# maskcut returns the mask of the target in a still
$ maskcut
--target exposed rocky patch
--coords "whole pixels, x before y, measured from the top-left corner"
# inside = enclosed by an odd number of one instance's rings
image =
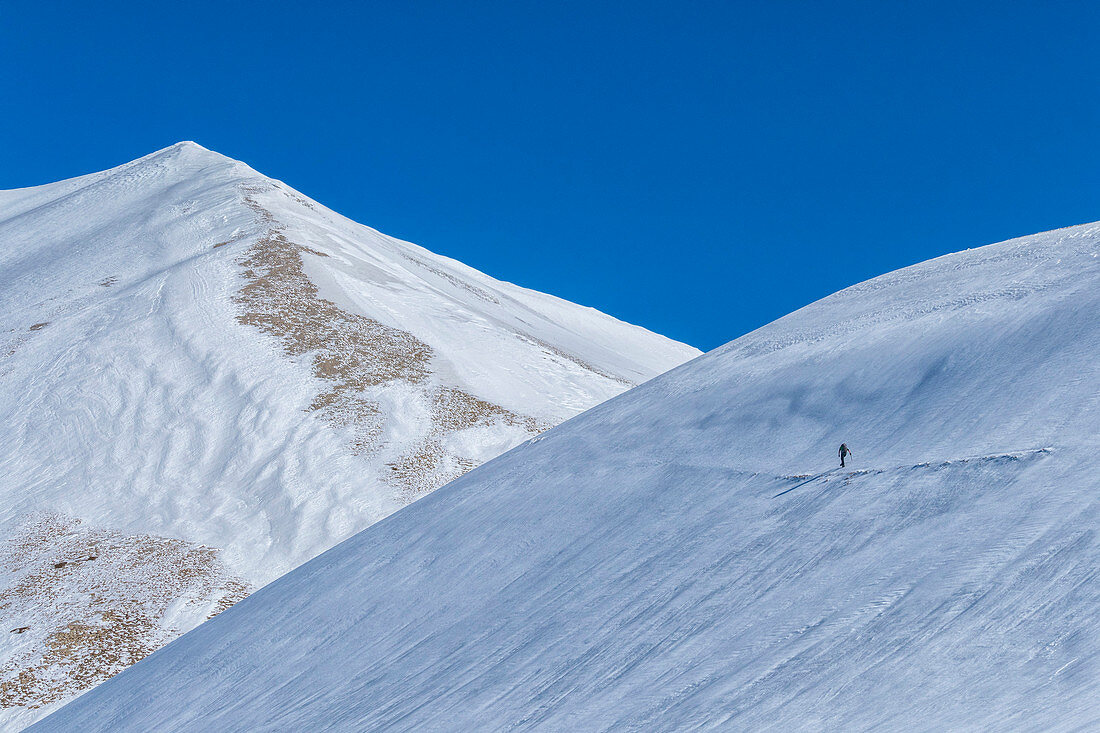
[[[0,588],[0,616],[13,625],[10,633],[21,635],[0,660],[0,707],[36,708],[67,698],[101,682],[154,651],[183,630],[176,625],[182,621],[189,624],[211,617],[249,594],[248,585],[225,570],[214,548],[152,535],[133,535],[87,526],[77,518],[63,515],[38,515],[30,518],[0,549],[0,566],[5,580]]]
[[[445,447],[444,442],[448,435],[465,429],[502,423],[519,427],[534,435],[552,426],[527,416],[523,416],[454,388],[442,387],[432,391],[432,428],[427,438],[412,451],[390,464],[391,478],[407,491],[411,500],[445,484],[477,466],[478,462],[474,459],[456,454]]]

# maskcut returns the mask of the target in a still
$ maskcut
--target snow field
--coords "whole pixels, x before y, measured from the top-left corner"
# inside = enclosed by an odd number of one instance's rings
[[[1100,367],[1100,226],[1088,225],[1014,240],[922,263],[837,293],[617,397],[498,457],[297,569],[41,722],[39,730],[313,729],[318,730],[689,729],[939,730],[948,729],[1076,730],[1099,727],[1100,629],[1100,501],[1096,489]],[[843,440],[855,451],[849,469],[835,467],[835,449]]]

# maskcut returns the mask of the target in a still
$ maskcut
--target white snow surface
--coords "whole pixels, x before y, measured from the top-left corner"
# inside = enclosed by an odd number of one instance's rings
[[[41,722],[35,730],[735,730],[1100,730],[1100,440],[1100,224],[1027,237],[931,260],[841,291],[615,398],[486,464],[300,567]],[[835,466],[842,440],[855,451],[847,469]]]
[[[220,562],[253,587],[261,586],[399,508],[421,494],[393,484],[393,465],[431,437],[445,454],[435,469],[446,478],[493,457],[548,427],[699,354],[697,350],[587,308],[491,278],[448,258],[361,226],[242,164],[191,143],[181,143],[117,168],[49,185],[0,192],[0,414],[6,429],[0,448],[0,542],[15,536],[26,521],[46,514],[74,518],[95,529],[87,537],[160,536],[220,549]],[[421,382],[393,380],[360,391],[381,409],[381,425],[368,450],[353,449],[354,430],[310,409],[313,399],[340,381],[320,379],[309,354],[289,355],[276,336],[239,321],[243,306],[236,300],[249,281],[243,259],[274,232],[303,249],[302,266],[322,297],[354,318],[363,316],[411,335],[432,351]],[[496,410],[476,424],[435,435],[429,400],[440,389],[460,390]],[[44,641],[51,609],[20,607],[16,618],[0,592],[0,606],[10,627],[30,626],[19,638],[3,629],[0,664]],[[206,601],[189,614],[170,608],[174,634],[196,624],[210,607]],[[27,574],[19,559],[0,587],[5,593]],[[89,592],[74,580],[58,590],[79,600]],[[39,550],[36,561],[47,570],[49,548]],[[429,486],[436,476],[408,473]],[[83,564],[80,573],[94,574],[95,563]],[[14,717],[0,709],[0,723]]]

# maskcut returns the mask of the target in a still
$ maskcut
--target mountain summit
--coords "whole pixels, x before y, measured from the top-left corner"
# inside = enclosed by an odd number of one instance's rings
[[[462,264],[357,224],[244,165],[187,141],[105,172],[38,187],[0,192],[0,415],[8,429],[0,445],[0,568],[0,613],[13,630],[0,656],[0,719],[25,721],[101,680],[294,567],[474,467],[558,423],[700,353],[695,349],[566,301],[495,280]]]
[[[1100,224],[1036,235],[932,260],[841,291],[617,397],[466,475],[302,566],[43,721],[39,730],[600,730],[791,729],[838,730],[1080,730],[1100,727],[1100,552],[1097,438],[1100,429]],[[842,442],[855,452],[843,470],[836,455]]]

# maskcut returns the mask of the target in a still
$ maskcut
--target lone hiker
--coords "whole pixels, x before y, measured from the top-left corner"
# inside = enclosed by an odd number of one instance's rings
[[[842,443],[838,450],[838,454],[840,458],[841,462],[841,467],[845,467],[845,458],[852,454],[852,453],[846,444]]]

